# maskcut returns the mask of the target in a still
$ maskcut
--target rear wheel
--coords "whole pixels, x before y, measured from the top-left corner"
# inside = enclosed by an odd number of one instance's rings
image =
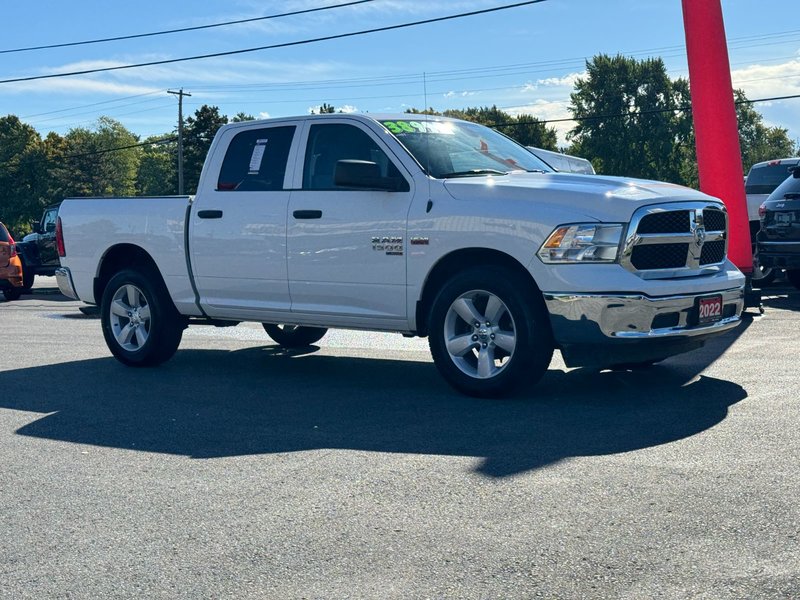
[[[798,289],[800,289],[800,270],[796,269],[792,269],[786,271],[787,278],[792,285]]]
[[[7,301],[13,301],[18,300],[21,296],[22,292],[22,288],[11,288],[3,290],[3,295]]]
[[[751,280],[751,284],[755,287],[760,287],[771,284],[776,279],[776,269],[769,267],[762,267],[756,261],[753,266],[753,272]]]
[[[101,308],[101,323],[105,340],[112,354],[121,362],[130,366],[153,366],[164,362],[173,356],[179,346],[186,321],[179,315],[158,275],[149,271],[124,270],[112,277],[104,291]]]
[[[513,271],[495,267],[477,267],[454,276],[445,283],[433,302],[430,313],[429,344],[436,367],[452,387],[468,395],[482,397],[496,397],[508,394],[525,381],[534,383],[546,372],[554,347],[546,311],[542,303],[524,291],[529,287]]]
[[[26,269],[23,264],[23,286],[22,288],[25,293],[29,293],[33,286],[35,277],[35,273],[31,270]]]
[[[313,344],[321,339],[327,332],[326,328],[309,327],[303,326],[262,323],[263,327],[268,335],[281,346],[288,348],[304,347]]]

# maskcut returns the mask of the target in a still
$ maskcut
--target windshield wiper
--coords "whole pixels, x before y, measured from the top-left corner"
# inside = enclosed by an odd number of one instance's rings
[[[507,175],[507,172],[493,169],[470,169],[472,170],[457,171],[440,175],[439,178],[447,178],[464,177],[488,175]]]

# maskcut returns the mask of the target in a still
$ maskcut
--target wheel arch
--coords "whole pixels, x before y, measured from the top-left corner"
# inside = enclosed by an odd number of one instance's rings
[[[439,290],[446,281],[460,270],[467,267],[482,266],[493,266],[505,268],[515,273],[527,288],[526,293],[546,311],[543,295],[530,272],[514,257],[501,251],[487,248],[474,247],[461,249],[451,252],[439,259],[429,272],[425,280],[421,294],[416,304],[416,333],[421,336],[428,335],[428,321],[432,304]]]
[[[93,283],[93,291],[95,302],[99,305],[102,301],[102,296],[109,281],[115,274],[127,268],[133,269],[142,272],[146,271],[151,275],[157,278],[157,283],[166,289],[166,285],[162,275],[155,261],[147,251],[135,244],[123,243],[110,247],[103,256],[98,267],[98,271]]]

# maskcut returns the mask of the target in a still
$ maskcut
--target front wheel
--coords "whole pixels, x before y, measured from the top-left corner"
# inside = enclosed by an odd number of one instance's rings
[[[134,270],[124,270],[113,276],[107,285],[102,297],[101,312],[101,326],[108,348],[119,361],[130,366],[153,366],[164,362],[173,356],[180,343],[186,321],[178,313],[157,274],[150,272],[145,273]]]
[[[800,289],[800,270],[796,269],[791,269],[786,271],[786,276],[789,281],[795,288]]]
[[[263,327],[268,335],[276,342],[283,347],[290,348],[306,347],[320,340],[327,332],[326,328],[309,327],[303,326],[262,323]]]
[[[429,344],[436,367],[451,386],[465,394],[480,397],[496,397],[508,394],[525,381],[535,383],[545,373],[552,357],[554,346],[546,312],[542,300],[534,295],[535,291],[513,272],[506,269],[493,267],[476,267],[455,276],[444,284],[432,304],[429,322]],[[525,289],[532,289],[527,295]]]

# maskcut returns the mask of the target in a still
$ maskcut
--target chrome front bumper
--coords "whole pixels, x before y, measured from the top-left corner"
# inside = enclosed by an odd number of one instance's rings
[[[619,362],[644,361],[663,358],[702,346],[705,339],[732,329],[739,324],[744,306],[744,287],[699,294],[662,297],[650,297],[643,294],[586,294],[544,293],[555,340],[568,366],[607,365]],[[696,324],[697,299],[718,294],[722,296],[723,310],[722,319],[713,323],[700,325]]]
[[[61,267],[55,271],[55,275],[58,286],[61,293],[66,296],[77,300],[79,299],[78,295],[74,288],[74,283],[73,285],[71,274],[68,268]]]

